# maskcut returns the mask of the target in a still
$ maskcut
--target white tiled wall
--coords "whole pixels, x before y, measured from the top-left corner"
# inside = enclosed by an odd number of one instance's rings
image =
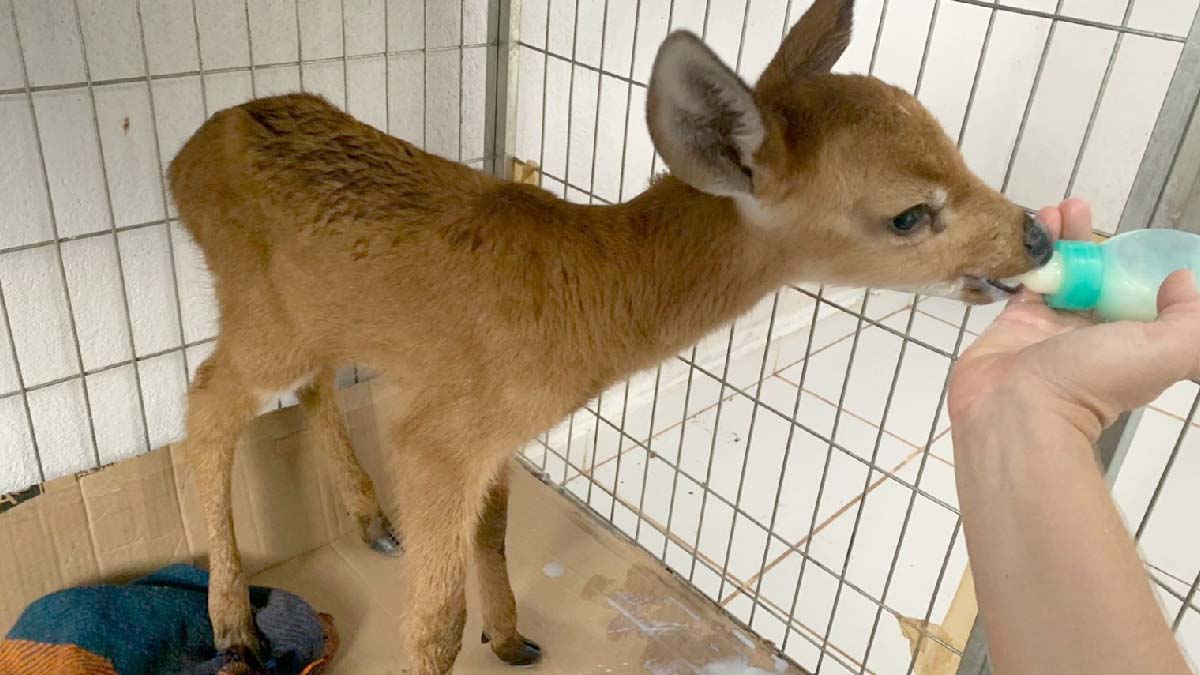
[[[487,0],[139,0],[77,0],[81,37],[72,0],[0,0],[0,283],[10,328],[0,321],[0,492],[135,454],[180,436],[186,378],[209,352],[216,329],[216,311],[203,258],[164,200],[161,171],[206,115],[252,97],[303,89],[321,93],[364,120],[454,159],[476,160],[484,156]],[[31,115],[12,18],[14,12],[32,93]],[[94,84],[94,108],[86,83],[89,73]],[[347,60],[343,61],[342,2]],[[154,80],[146,87],[147,62]]]

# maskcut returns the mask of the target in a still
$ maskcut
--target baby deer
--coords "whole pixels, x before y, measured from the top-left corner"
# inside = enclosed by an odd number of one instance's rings
[[[569,204],[536,187],[505,181],[437,157],[357,121],[316,96],[298,94],[257,100],[217,113],[198,130],[170,165],[170,185],[183,221],[203,251],[220,301],[220,331],[213,355],[199,368],[189,393],[186,443],[209,527],[211,578],[209,606],[217,647],[251,654],[257,645],[231,517],[230,486],[234,447],[266,395],[292,385],[332,456],[343,499],[370,546],[396,553],[400,547],[352,450],[334,398],[333,369],[349,361],[363,363],[406,393],[403,408],[392,411],[393,471],[407,561],[407,618],[402,629],[412,674],[448,674],[459,651],[465,619],[464,579],[469,555],[476,557],[486,640],[504,662],[527,665],[541,657],[539,647],[519,634],[504,550],[510,453],[619,379],[661,361],[733,319],[784,283],[813,282],[923,290],[978,303],[995,301],[1009,290],[998,282],[1046,262],[1051,239],[1026,213],[973,175],[934,118],[911,95],[873,78],[829,73],[850,39],[853,0],[816,0],[751,89],[692,34],[675,32],[661,45],[648,89],[648,123],[655,146],[672,171],[630,202],[604,207]]]

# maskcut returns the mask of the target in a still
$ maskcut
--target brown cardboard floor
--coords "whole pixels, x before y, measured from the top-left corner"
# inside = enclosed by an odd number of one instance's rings
[[[572,505],[523,471],[514,471],[511,525],[507,549],[523,634],[544,646],[545,658],[535,671],[567,675],[650,673],[657,675],[761,673],[797,673],[721,615],[712,605],[661,569],[643,552],[605,532]],[[404,672],[396,631],[404,609],[404,559],[388,559],[367,549],[354,535],[346,535],[327,546],[260,573],[253,583],[282,587],[302,595],[319,610],[333,615],[343,641],[331,673],[335,675],[379,675]],[[512,673],[514,669],[499,662],[479,640],[480,629],[473,583],[469,593],[469,616],[464,645],[454,673]]]

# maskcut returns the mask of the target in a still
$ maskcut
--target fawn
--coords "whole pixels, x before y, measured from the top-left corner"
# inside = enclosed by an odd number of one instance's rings
[[[651,139],[671,171],[627,204],[600,207],[570,204],[536,187],[508,182],[433,155],[357,121],[318,97],[298,94],[255,100],[215,114],[194,134],[171,164],[168,178],[183,221],[204,253],[220,306],[220,330],[213,354],[199,369],[189,392],[186,444],[209,528],[211,580],[209,606],[217,647],[250,659],[257,644],[232,524],[230,488],[234,446],[266,394],[292,385],[331,454],[343,499],[369,545],[396,554],[400,546],[355,455],[333,396],[335,367],[350,361],[361,362],[405,391],[404,409],[389,411],[410,599],[403,634],[412,674],[448,674],[460,649],[465,617],[464,576],[472,553],[480,576],[485,639],[500,659],[520,666],[540,659],[540,648],[519,633],[505,558],[509,454],[620,378],[661,361],[736,317],[784,283],[814,282],[920,290],[978,303],[995,301],[1014,290],[998,281],[1043,265],[1051,253],[1051,239],[1039,223],[972,174],[935,119],[910,94],[869,77],[830,74],[850,39],[853,0],[815,0],[752,89],[689,32],[672,33],[660,47],[647,93]]]

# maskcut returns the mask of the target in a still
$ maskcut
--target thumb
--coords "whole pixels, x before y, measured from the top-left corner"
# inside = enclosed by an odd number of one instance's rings
[[[1045,381],[1052,383],[1070,399],[1096,413],[1106,425],[1115,414],[1148,404],[1177,382],[1200,377],[1200,295],[1192,272],[1181,272],[1173,275],[1163,284],[1159,294],[1160,317],[1151,323],[1115,322],[1072,332],[1034,346],[1026,352]]]
[[[1200,289],[1197,285],[1197,278],[1193,272],[1185,270],[1171,275],[1161,287],[1158,298],[1159,318],[1150,328],[1160,354],[1166,361],[1179,364],[1178,376],[1182,379],[1200,379]]]
[[[1170,313],[1179,307],[1192,303],[1200,303],[1200,289],[1198,289],[1195,273],[1189,270],[1181,270],[1169,276],[1160,289],[1158,297],[1158,307],[1160,315]]]

